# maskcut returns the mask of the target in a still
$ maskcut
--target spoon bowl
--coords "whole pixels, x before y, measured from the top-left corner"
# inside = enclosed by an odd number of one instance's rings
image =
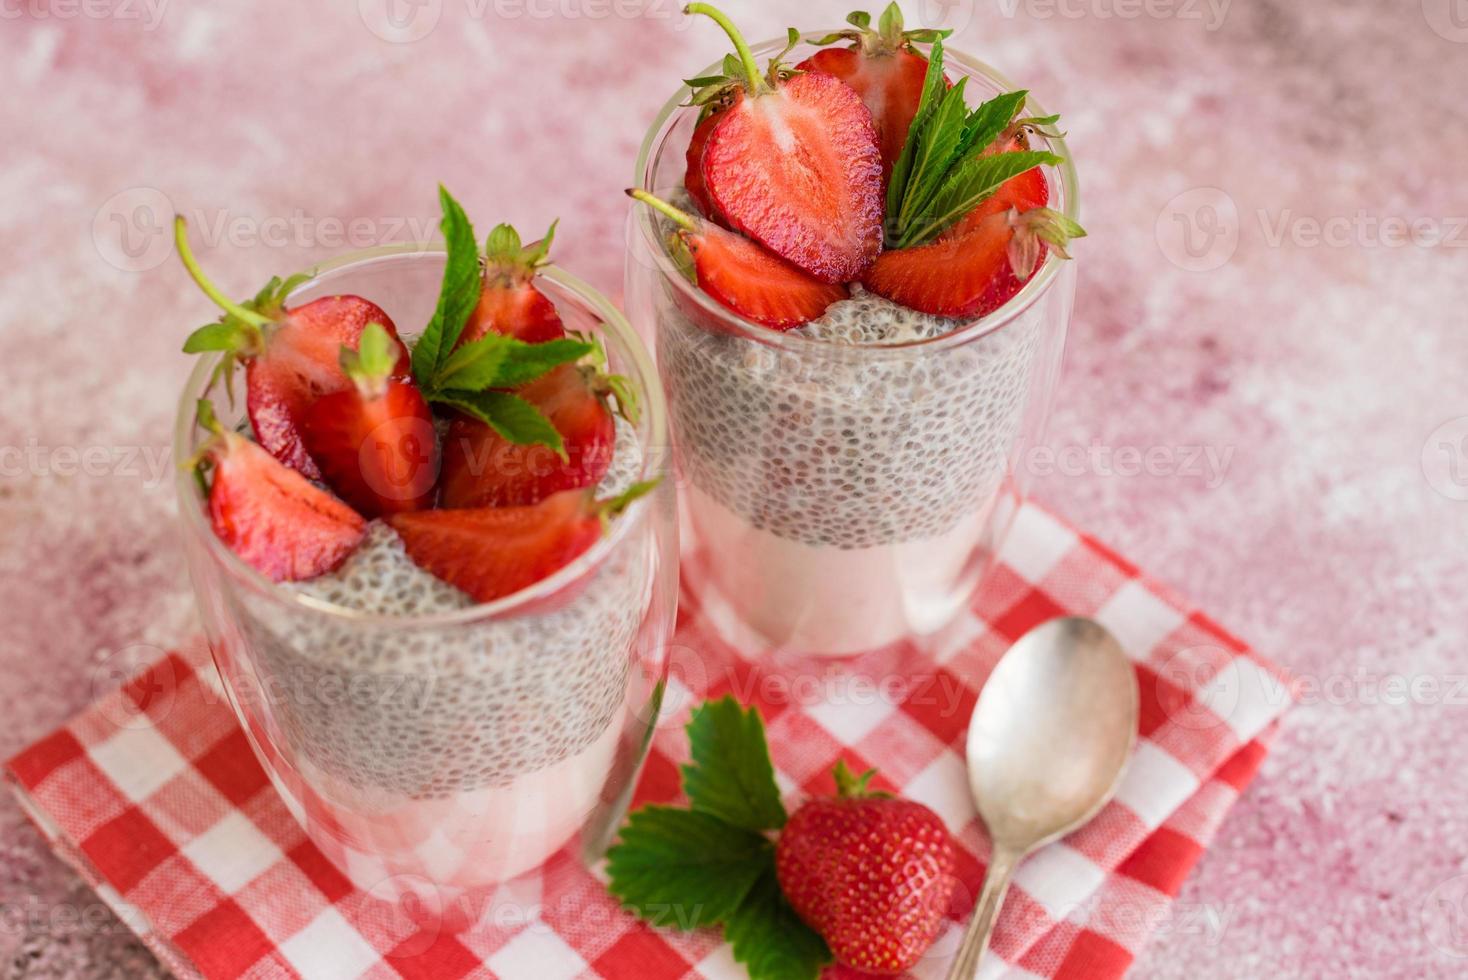
[[[1136,743],[1138,695],[1134,669],[1118,642],[1103,626],[1090,619],[1070,617],[1051,620],[1029,631],[1004,655],[984,686],[972,716],[966,748],[970,787],[993,842],[1035,848],[1066,834],[1094,816],[1113,795]]]
[[[949,975],[949,980],[972,980],[1017,865],[1028,853],[1077,829],[1095,816],[1116,793],[1137,740],[1139,695],[1134,668],[1117,640],[1099,623],[1083,617],[1063,617],[1046,622],[1026,633],[1007,651],[986,682],[974,710],[965,746],[970,788],[993,845],[984,885]]]

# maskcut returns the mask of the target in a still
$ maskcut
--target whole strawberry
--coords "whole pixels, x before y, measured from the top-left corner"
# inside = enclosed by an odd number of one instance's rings
[[[956,883],[953,845],[939,816],[922,804],[867,790],[874,770],[857,777],[840,761],[833,771],[839,795],[807,801],[788,821],[777,843],[776,864],[778,882],[795,912],[824,938],[838,961],[854,969],[878,974],[899,975],[917,963],[934,941],[940,929]]]

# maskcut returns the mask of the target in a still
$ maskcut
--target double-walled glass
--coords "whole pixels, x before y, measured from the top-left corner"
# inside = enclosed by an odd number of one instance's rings
[[[599,855],[626,808],[656,718],[677,596],[676,506],[670,478],[612,522],[608,535],[571,565],[523,591],[494,602],[423,617],[360,613],[267,581],[237,558],[212,533],[201,492],[191,474],[182,474],[177,488],[190,568],[210,647],[234,709],[273,784],[315,844],[359,887],[385,899],[443,903],[533,869],[568,844]],[[661,477],[666,463],[666,407],[649,356],[620,313],[590,287],[552,267],[538,281],[570,329],[596,334],[604,341],[612,371],[628,375],[640,391],[643,410],[636,432],[641,481]],[[359,293],[383,307],[408,338],[429,321],[445,264],[443,252],[387,247],[343,258],[324,267],[292,296],[293,303],[335,293]],[[215,363],[199,363],[182,400],[175,441],[177,459],[193,456],[204,436],[193,423],[196,399],[205,392]],[[216,389],[212,400],[223,414],[228,400]]]
[[[969,601],[996,553],[1026,488],[1020,451],[1039,440],[1056,383],[1074,291],[1074,265],[1051,254],[1029,283],[1001,310],[932,338],[860,347],[765,328],[728,311],[691,285],[666,251],[667,225],[650,208],[638,207],[629,223],[628,313],[638,330],[655,337],[659,368],[667,392],[686,521],[698,548],[707,614],[741,638],[801,654],[848,655],[939,630]],[[697,115],[683,89],[668,102],[647,135],[637,167],[637,185],[665,199],[681,200],[686,151]],[[984,64],[950,50],[945,59],[949,77],[966,76],[972,104],[1016,87]],[[1074,171],[1069,162],[1048,172],[1052,207],[1074,218],[1077,204]],[[1034,143],[1069,158],[1062,139],[1036,136]],[[783,40],[759,46],[765,57],[785,47]],[[811,51],[809,37],[792,62]],[[1026,114],[1046,115],[1031,101]]]

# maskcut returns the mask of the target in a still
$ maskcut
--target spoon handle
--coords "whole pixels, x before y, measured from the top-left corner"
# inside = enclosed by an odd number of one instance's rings
[[[982,955],[986,948],[1000,909],[1005,899],[1015,867],[1022,855],[996,846],[992,854],[981,892],[948,975],[948,980],[974,980]]]

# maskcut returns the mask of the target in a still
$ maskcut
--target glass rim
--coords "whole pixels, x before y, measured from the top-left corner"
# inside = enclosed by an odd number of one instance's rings
[[[713,300],[681,273],[663,245],[652,208],[634,205],[633,218],[664,278],[675,281],[677,289],[708,314],[731,326],[736,334],[797,354],[854,358],[917,354],[961,345],[994,333],[1026,312],[1047,292],[1065,261],[1051,248],[1044,264],[1019,291],[1000,308],[957,329],[934,337],[887,344],[838,344],[788,331],[779,331],[746,318]],[[692,89],[685,84],[663,105],[644,138],[636,161],[635,186],[653,194],[651,169],[655,155],[665,141],[670,120],[684,108]],[[1062,214],[1075,221],[1079,211],[1078,181],[1073,161],[1063,135],[1045,138],[1052,149],[1065,159],[1055,169],[1061,182]],[[1004,91],[1017,91],[1017,86],[997,69],[974,57],[945,47],[944,57],[957,62],[971,74],[984,77]],[[789,40],[784,36],[750,46],[755,55],[774,54],[785,48]],[[1030,94],[1024,103],[1031,115],[1043,117],[1049,114]],[[829,31],[809,31],[799,35],[805,44],[828,35]],[[721,62],[715,62],[696,75],[721,74]]]
[[[519,608],[539,603],[593,571],[647,516],[657,494],[648,494],[632,502],[593,546],[568,565],[532,585],[488,603],[474,603],[462,609],[430,614],[404,615],[364,612],[283,588],[246,563],[217,537],[205,516],[207,508],[191,471],[178,465],[174,489],[186,532],[201,537],[212,561],[238,584],[275,601],[355,625],[392,629],[417,629],[457,626],[510,616]],[[650,352],[620,310],[599,290],[554,264],[541,266],[536,272],[588,305],[601,319],[605,330],[619,339],[638,377],[643,415],[648,430],[640,479],[667,468],[658,462],[656,447],[667,444],[667,407]],[[183,388],[174,427],[173,458],[181,461],[190,457],[197,403],[223,354],[214,353],[199,357]],[[291,294],[310,288],[324,274],[372,260],[402,256],[446,256],[443,244],[407,242],[383,245],[345,253],[307,268],[308,276]]]

